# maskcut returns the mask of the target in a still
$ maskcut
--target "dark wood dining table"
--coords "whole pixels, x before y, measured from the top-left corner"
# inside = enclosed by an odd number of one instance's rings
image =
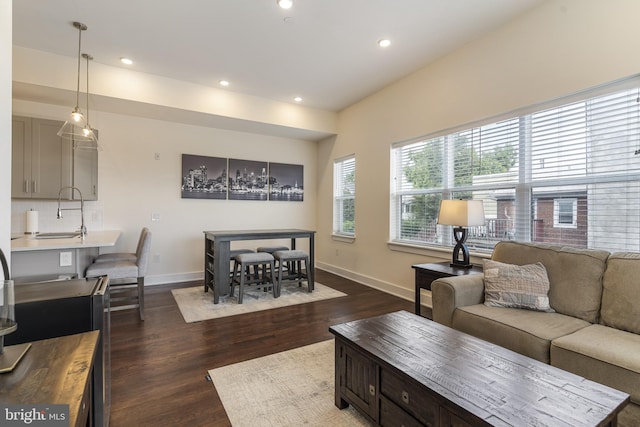
[[[204,287],[205,292],[212,289],[214,297],[214,304],[218,304],[220,296],[229,294],[230,284],[230,253],[232,241],[251,240],[261,240],[290,239],[290,249],[296,249],[296,239],[309,239],[309,264],[307,268],[308,281],[314,284],[314,245],[315,231],[302,229],[268,229],[266,230],[232,230],[204,231],[205,238],[204,269],[205,274]]]

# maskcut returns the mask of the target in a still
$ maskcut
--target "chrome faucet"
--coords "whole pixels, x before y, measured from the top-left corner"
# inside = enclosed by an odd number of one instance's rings
[[[79,210],[81,211],[81,228],[80,226],[81,239],[83,240],[86,238],[87,232],[84,219],[84,203],[83,196],[80,190],[76,187],[71,186],[67,186],[61,188],[59,192],[58,201],[57,215],[57,219],[63,219],[62,212],[64,210],[78,210],[78,208],[61,208],[61,195],[63,191],[67,189],[71,189],[73,194],[74,190],[78,192],[80,196],[80,206]]]

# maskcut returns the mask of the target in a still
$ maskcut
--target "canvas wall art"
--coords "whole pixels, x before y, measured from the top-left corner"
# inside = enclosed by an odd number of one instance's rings
[[[267,162],[235,159],[229,159],[229,200],[267,200],[268,196],[268,175],[267,170],[268,166]]]
[[[299,165],[278,163],[269,163],[269,200],[280,201],[303,201],[304,196],[303,165]]]
[[[227,172],[227,159],[223,158],[202,156],[196,155],[182,154],[182,183],[181,190],[182,198],[209,199],[227,199],[227,194],[228,181]]]

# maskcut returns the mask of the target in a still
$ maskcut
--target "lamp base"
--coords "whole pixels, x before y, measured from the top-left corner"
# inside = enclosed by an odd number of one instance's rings
[[[467,229],[463,227],[457,227],[453,230],[456,243],[453,252],[452,257],[452,261],[450,266],[454,267],[463,268],[471,268],[470,258],[469,251],[465,243],[467,238]]]

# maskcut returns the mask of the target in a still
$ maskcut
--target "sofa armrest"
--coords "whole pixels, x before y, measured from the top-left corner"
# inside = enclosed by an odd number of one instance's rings
[[[482,304],[484,300],[484,276],[480,274],[471,275],[457,276],[437,279],[431,283],[433,314],[433,320],[447,326],[452,327],[453,314],[456,308],[458,307]]]

